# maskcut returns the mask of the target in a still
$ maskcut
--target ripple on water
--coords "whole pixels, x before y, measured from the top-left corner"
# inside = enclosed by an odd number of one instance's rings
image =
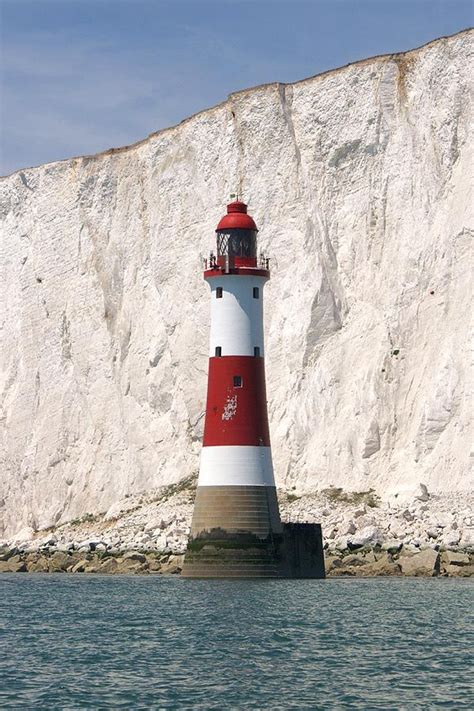
[[[4,575],[0,580],[0,646],[3,659],[0,672],[0,704],[3,708],[54,709],[112,708],[117,709],[392,709],[471,708],[474,691],[468,666],[472,666],[473,586],[470,580],[440,579],[381,579],[309,581],[195,581],[178,578],[43,575]]]

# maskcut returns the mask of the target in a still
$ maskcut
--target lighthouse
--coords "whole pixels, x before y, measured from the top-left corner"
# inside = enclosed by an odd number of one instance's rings
[[[211,315],[207,399],[200,468],[190,535],[183,570],[184,577],[295,577],[290,559],[296,538],[294,526],[289,541],[288,534],[292,526],[283,526],[280,517],[272,460],[266,397],[263,310],[264,287],[270,276],[268,259],[257,255],[257,227],[244,202],[236,200],[227,205],[227,213],[219,222],[216,229],[216,248],[205,265],[204,278],[210,287]]]

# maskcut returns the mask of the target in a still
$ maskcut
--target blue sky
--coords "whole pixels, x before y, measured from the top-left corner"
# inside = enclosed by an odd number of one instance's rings
[[[230,92],[262,83],[295,81],[373,55],[406,50],[423,44],[439,36],[452,34],[473,24],[473,2],[467,0],[0,0],[1,53],[0,175],[20,168],[135,142],[156,130],[176,123],[190,115],[224,100]]]

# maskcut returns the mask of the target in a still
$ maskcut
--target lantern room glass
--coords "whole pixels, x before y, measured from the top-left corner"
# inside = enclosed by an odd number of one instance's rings
[[[256,230],[230,229],[229,230],[217,232],[217,256],[242,257],[247,257],[254,258],[257,254],[257,234]]]

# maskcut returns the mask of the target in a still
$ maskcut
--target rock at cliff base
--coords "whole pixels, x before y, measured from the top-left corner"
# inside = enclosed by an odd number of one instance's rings
[[[123,555],[123,560],[126,561],[133,561],[141,563],[146,563],[146,559],[147,560],[145,555],[137,551],[129,551]]]
[[[74,565],[71,570],[72,573],[83,573],[88,565],[90,561],[87,559],[82,559]]]
[[[412,576],[435,576],[439,571],[439,561],[440,557],[438,552],[432,549],[427,548],[410,556],[401,556],[398,561],[403,575]]]
[[[59,551],[56,551],[49,560],[49,572],[65,572],[71,563],[72,559],[70,555]]]
[[[168,561],[162,564],[160,572],[164,574],[176,574],[181,572],[183,564],[184,559],[184,555],[179,555],[175,556],[171,555],[168,560]]]
[[[40,556],[33,560],[27,562],[27,568],[28,572],[35,573],[44,573],[49,572],[49,560],[44,556]]]
[[[119,566],[117,561],[114,557],[109,557],[102,562],[100,566],[99,572],[102,574],[112,574],[118,572]]]
[[[463,552],[459,551],[454,551],[448,550],[441,553],[441,561],[443,564],[457,566],[464,566],[469,565],[470,561],[469,555]]]

